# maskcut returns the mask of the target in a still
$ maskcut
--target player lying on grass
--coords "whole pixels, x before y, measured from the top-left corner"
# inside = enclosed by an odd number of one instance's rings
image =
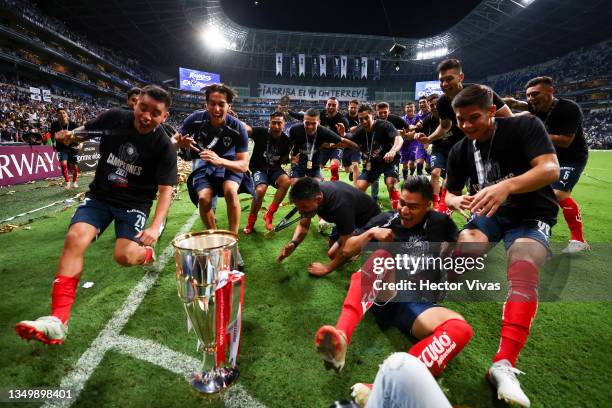
[[[114,256],[116,262],[124,266],[151,264],[154,260],[153,245],[157,240],[171,202],[172,186],[176,183],[177,175],[176,153],[171,141],[159,125],[167,119],[171,100],[167,92],[156,86],[148,86],[143,89],[138,102],[133,112],[125,109],[110,109],[74,131],[66,131],[55,138],[68,144],[81,139],[75,132],[101,130],[100,160],[85,200],[77,209],[71,221],[57,268],[52,288],[51,315],[42,317],[34,321],[22,321],[15,326],[17,334],[27,340],[35,339],[48,344],[61,344],[65,339],[70,312],[75,298],[76,288],[84,268],[84,255],[90,244],[114,221],[116,238]],[[145,228],[150,209],[158,191],[159,195],[153,219],[149,227]]]
[[[364,266],[352,276],[350,286],[342,307],[336,326],[324,325],[315,334],[315,344],[325,363],[325,367],[339,371],[344,367],[346,353],[353,333],[367,310],[372,310],[380,326],[386,328],[393,325],[408,336],[419,339],[407,352],[423,362],[434,376],[441,374],[449,361],[461,351],[472,337],[472,329],[462,316],[431,301],[413,301],[401,300],[413,298],[413,293],[408,297],[391,294],[375,293],[377,288],[372,279],[373,259],[389,252],[379,249],[372,254]],[[429,248],[427,256],[440,257],[447,247],[443,243],[454,242],[457,237],[457,228],[449,216],[431,210],[433,188],[427,177],[419,176],[408,179],[402,186],[398,210],[384,213],[375,217],[345,243],[343,252],[346,257],[359,253],[369,241],[408,243],[419,255],[423,255],[423,248]],[[437,280],[436,271],[418,270],[422,280]],[[379,303],[382,297],[384,303],[380,306],[370,300],[377,299]]]

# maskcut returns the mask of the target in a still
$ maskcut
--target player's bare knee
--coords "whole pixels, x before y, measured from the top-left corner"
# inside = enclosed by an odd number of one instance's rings
[[[131,266],[129,256],[127,252],[121,249],[115,249],[113,256],[114,259],[119,265],[124,266]]]

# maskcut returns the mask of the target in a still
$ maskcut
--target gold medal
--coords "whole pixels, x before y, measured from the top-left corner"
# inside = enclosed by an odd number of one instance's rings
[[[366,164],[366,169],[367,171],[371,171],[372,165],[371,167],[371,162],[368,161]]]
[[[308,170],[311,170],[313,165],[313,164],[312,160],[308,160],[307,162],[307,166],[306,166]]]

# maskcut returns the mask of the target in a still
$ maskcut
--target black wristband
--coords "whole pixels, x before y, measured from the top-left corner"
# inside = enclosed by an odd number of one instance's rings
[[[292,243],[294,246],[294,248],[297,248],[299,244],[299,242],[295,240],[291,240],[290,243]]]

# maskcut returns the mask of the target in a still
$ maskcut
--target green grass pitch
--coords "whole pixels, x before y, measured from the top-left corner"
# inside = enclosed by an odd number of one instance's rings
[[[263,240],[264,227],[260,215],[254,235],[240,238],[240,248],[246,264],[246,287],[239,384],[250,397],[269,407],[327,407],[333,400],[349,398],[349,387],[356,382],[372,382],[379,364],[393,351],[406,351],[411,342],[394,329],[381,333],[371,316],[366,316],[354,334],[344,370],[338,375],[325,369],[313,346],[314,333],[322,324],[335,324],[352,273],[359,266],[356,262],[323,278],[311,278],[305,268],[313,260],[326,261],[326,240],[312,228],[308,238],[291,257],[280,265],[273,262],[282,245],[289,241],[293,228],[281,232],[272,240]],[[73,207],[65,211],[47,212],[24,228],[0,235],[0,351],[0,388],[57,387],[125,300],[144,273],[140,267],[121,268],[112,261],[113,233],[112,226],[87,252],[82,282],[94,281],[90,290],[79,287],[70,322],[70,333],[64,346],[49,347],[34,342],[26,343],[15,335],[13,327],[16,322],[49,314],[51,283]],[[612,385],[609,375],[612,362],[612,306],[609,302],[542,302],[517,367],[526,373],[520,380],[534,407],[612,407]],[[222,407],[227,400],[217,396],[203,399],[193,394],[183,376],[113,349],[106,353],[73,406],[143,406]],[[498,345],[502,303],[482,302],[446,303],[464,316],[474,329],[474,339],[449,365],[439,382],[453,404],[469,407],[501,406],[484,376]],[[122,331],[123,335],[151,341],[198,360],[193,333],[187,333],[185,316],[176,294],[174,262],[171,258],[157,281]],[[594,244],[610,242],[612,226],[609,204],[612,200],[612,152],[592,152],[586,169],[573,195],[582,207],[587,239]],[[73,195],[55,187],[34,189],[37,184],[0,189],[0,219]],[[158,248],[165,248],[195,210],[184,191],[170,209],[170,222]],[[611,292],[609,263],[604,263],[598,251],[582,257],[587,264],[584,279],[598,279],[604,293]],[[553,232],[553,241],[562,247],[570,234],[561,214]],[[220,204],[217,216],[220,227],[227,227],[225,204]],[[276,223],[291,207],[285,206],[276,214]],[[582,278],[574,276],[570,284],[580,285]],[[265,202],[270,204],[274,189],[270,189]],[[192,230],[203,229],[199,218]],[[246,223],[247,211],[242,212],[242,227]]]

